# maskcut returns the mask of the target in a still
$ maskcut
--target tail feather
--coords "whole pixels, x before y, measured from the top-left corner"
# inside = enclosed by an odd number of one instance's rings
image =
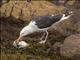
[[[62,21],[71,17],[72,13],[72,11],[70,12],[69,13],[66,17],[66,13],[65,15],[64,13],[60,21]]]
[[[63,16],[60,21],[62,21],[69,18],[71,15],[67,16],[66,17],[64,13]]]

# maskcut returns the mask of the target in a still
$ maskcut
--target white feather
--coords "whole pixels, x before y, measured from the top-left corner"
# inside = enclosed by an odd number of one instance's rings
[[[21,37],[32,33],[36,31],[38,31],[38,27],[35,25],[35,21],[31,21],[29,24],[29,25],[26,26],[21,30],[20,35]]]
[[[65,15],[64,13],[60,21],[62,21],[69,18],[71,15],[65,16]]]

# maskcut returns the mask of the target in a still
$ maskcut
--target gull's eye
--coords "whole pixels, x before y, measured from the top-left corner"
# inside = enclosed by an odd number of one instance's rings
[[[25,37],[27,35],[25,33],[21,33],[21,36]]]
[[[20,36],[24,36],[24,33],[20,33]]]
[[[24,34],[23,32],[22,34]]]

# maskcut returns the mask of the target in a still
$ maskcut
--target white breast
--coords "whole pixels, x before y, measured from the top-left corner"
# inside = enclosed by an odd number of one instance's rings
[[[29,30],[33,32],[40,30],[39,29],[37,26],[35,21],[31,21],[28,27],[29,27]]]

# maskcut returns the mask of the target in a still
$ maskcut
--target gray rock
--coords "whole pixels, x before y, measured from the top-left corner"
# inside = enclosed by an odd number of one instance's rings
[[[68,37],[65,39],[63,44],[59,43],[59,42],[54,44],[54,49],[55,47],[58,48],[56,47],[60,48],[59,52],[61,56],[62,57],[71,58],[69,59],[76,60],[80,60],[80,34],[74,34],[76,35],[72,35]]]

